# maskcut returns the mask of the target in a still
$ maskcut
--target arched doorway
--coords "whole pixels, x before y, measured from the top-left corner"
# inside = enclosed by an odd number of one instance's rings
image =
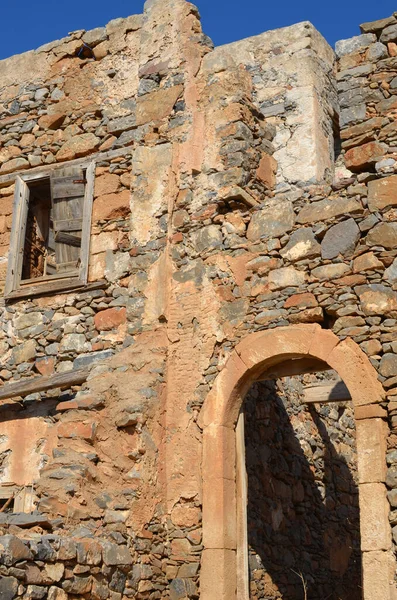
[[[235,348],[217,379],[204,405],[200,420],[203,431],[203,549],[201,584],[201,600],[248,600],[244,551],[244,504],[241,500],[241,484],[239,477],[236,429],[243,400],[252,383],[277,365],[293,362],[297,369],[307,361],[313,360],[335,369],[348,388],[353,402],[358,434],[357,446],[358,460],[363,590],[363,600],[393,600],[392,580],[395,562],[391,552],[391,534],[388,518],[389,509],[384,482],[386,469],[385,450],[385,424],[377,414],[377,407],[384,397],[383,389],[377,378],[377,373],[365,355],[355,343],[348,339],[340,341],[335,334],[316,325],[297,325],[250,334]]]

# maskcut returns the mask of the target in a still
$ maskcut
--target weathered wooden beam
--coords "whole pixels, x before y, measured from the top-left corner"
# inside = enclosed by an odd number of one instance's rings
[[[89,369],[82,369],[80,370],[60,373],[50,376],[42,376],[15,382],[15,383],[6,384],[0,388],[0,400],[9,399],[28,395],[34,393],[56,388],[66,389],[74,385],[79,385],[83,383],[87,380],[89,373]]]
[[[280,378],[317,372],[331,370],[331,367],[326,363],[317,359],[307,358],[295,359],[288,360],[272,367],[271,367],[258,378],[257,381],[263,381]]]
[[[349,391],[343,381],[339,380],[337,381],[329,382],[322,384],[318,384],[311,386],[304,387],[304,402],[309,404],[316,403],[343,402],[351,400],[351,396]]]
[[[32,179],[31,175],[37,175],[37,178],[44,177],[56,168],[58,168],[66,165],[65,161],[48,165],[43,165],[31,168],[29,170],[19,171],[0,176],[0,188],[13,184],[17,176],[29,175],[29,179]],[[84,158],[75,159],[67,162],[67,166],[80,166],[83,168],[87,167],[90,161],[97,161],[110,160],[113,158],[124,156],[132,153],[133,149],[131,146],[112,150],[101,152],[94,153]]]
[[[73,279],[64,274],[60,274],[60,277],[45,281],[39,282],[35,285],[33,283],[25,288],[23,286],[18,290],[11,292],[6,296],[5,301],[7,303],[23,298],[28,298],[40,295],[46,295],[53,292],[66,293],[78,292],[83,293],[87,291],[98,289],[105,289],[110,284],[105,280],[99,280],[96,282],[85,284],[78,278]],[[63,277],[66,282],[59,282]]]

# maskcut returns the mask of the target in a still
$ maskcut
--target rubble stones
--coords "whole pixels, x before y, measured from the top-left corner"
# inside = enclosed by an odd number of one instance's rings
[[[391,432],[388,438],[388,485],[394,487],[397,416],[396,333],[395,212],[397,44],[379,41],[383,29],[395,25],[395,15],[382,24],[366,24],[365,35],[337,45],[340,58],[334,78],[334,56],[308,23],[246,41],[230,46],[212,51],[201,31],[194,6],[153,1],[145,3],[145,17],[122,18],[92,32],[74,32],[68,37],[1,67],[3,88],[0,106],[0,158],[2,181],[0,192],[0,275],[4,278],[11,241],[14,176],[33,166],[38,174],[82,153],[95,162],[95,184],[87,287],[65,293],[32,295],[4,303],[0,333],[2,382],[84,368],[91,370],[86,384],[8,402],[1,440],[0,469],[6,479],[14,471],[32,482],[49,531],[13,529],[30,518],[5,513],[0,528],[14,533],[30,556],[1,566],[1,577],[19,579],[19,597],[47,594],[53,600],[84,595],[96,599],[198,597],[202,550],[201,409],[236,344],[255,331],[320,322],[342,341],[334,354],[359,346],[379,378],[385,392],[382,402],[356,410],[358,420],[386,420]],[[276,531],[271,561],[290,556],[292,545],[280,539],[291,531],[297,541],[296,565],[302,558],[302,530],[290,522],[305,515],[311,545],[332,543],[330,557],[316,551],[309,585],[333,586],[335,573],[360,544],[349,540],[339,546],[347,527],[353,536],[358,533],[354,414],[349,403],[320,405],[310,412],[296,396],[315,376],[309,373],[276,384],[280,410],[289,414],[281,427],[269,417],[269,400],[252,402],[253,420],[268,435],[249,438],[248,467],[258,458],[252,490],[266,510],[262,524],[255,517],[250,532],[260,540]],[[275,597],[268,565],[261,565],[259,553],[250,551],[251,597]],[[348,568],[341,596],[360,586],[359,555],[354,555],[355,577]],[[334,113],[340,103],[341,146],[333,159]],[[313,524],[313,505],[324,518],[324,505],[333,522],[330,530]],[[75,58],[85,39],[93,46],[96,60]],[[291,428],[294,435],[269,458],[268,439],[280,442]],[[259,469],[280,468],[268,491]],[[22,427],[30,431],[18,452],[12,452]],[[298,577],[286,595],[303,595]],[[293,579],[289,563],[280,574],[289,585]],[[163,501],[163,472],[167,474],[167,502]],[[313,594],[323,598],[339,591],[335,588]],[[389,490],[390,503],[397,503],[393,489]],[[273,115],[270,126],[261,115]],[[326,437],[334,450],[326,450]]]

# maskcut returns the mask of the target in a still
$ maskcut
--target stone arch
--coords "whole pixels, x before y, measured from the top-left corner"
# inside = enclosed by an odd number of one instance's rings
[[[292,359],[315,359],[327,364],[338,372],[348,388],[352,398],[356,418],[361,532],[361,547],[363,555],[363,600],[391,600],[395,598],[392,583],[395,566],[391,551],[391,532],[388,519],[389,508],[384,481],[386,473],[386,424],[380,416],[382,412],[378,405],[384,398],[384,390],[377,378],[377,372],[359,346],[350,339],[340,340],[335,334],[316,325],[288,326],[249,334],[232,352],[205,401],[199,422],[203,430],[203,549],[200,600],[243,600],[237,597],[237,546],[236,425],[243,401],[252,383],[261,375],[276,365]]]

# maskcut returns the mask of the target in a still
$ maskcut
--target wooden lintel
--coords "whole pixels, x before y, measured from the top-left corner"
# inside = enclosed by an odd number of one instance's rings
[[[82,369],[80,370],[60,373],[50,376],[41,376],[23,380],[8,384],[3,385],[0,389],[0,400],[9,399],[17,397],[23,397],[30,394],[56,388],[67,389],[74,385],[79,385],[83,383],[87,380],[89,373],[89,369]]]
[[[292,359],[281,363],[270,368],[257,379],[257,381],[263,381],[298,375],[313,373],[330,370],[332,369],[328,364],[322,361],[310,358],[305,358],[301,359]]]
[[[345,402],[351,400],[351,395],[343,381],[340,380],[336,381],[304,387],[304,402],[308,404],[318,403],[341,402]]]
[[[130,146],[117,149],[115,149],[103,152],[98,152],[83,158],[76,159],[65,162],[54,163],[50,165],[42,165],[22,171],[18,171],[3,175],[0,176],[0,188],[13,184],[17,177],[29,176],[29,179],[35,179],[31,176],[37,176],[37,178],[48,176],[54,169],[63,167],[64,166],[81,166],[83,169],[88,167],[90,161],[97,161],[110,160],[113,158],[125,156],[132,153],[134,149]]]

